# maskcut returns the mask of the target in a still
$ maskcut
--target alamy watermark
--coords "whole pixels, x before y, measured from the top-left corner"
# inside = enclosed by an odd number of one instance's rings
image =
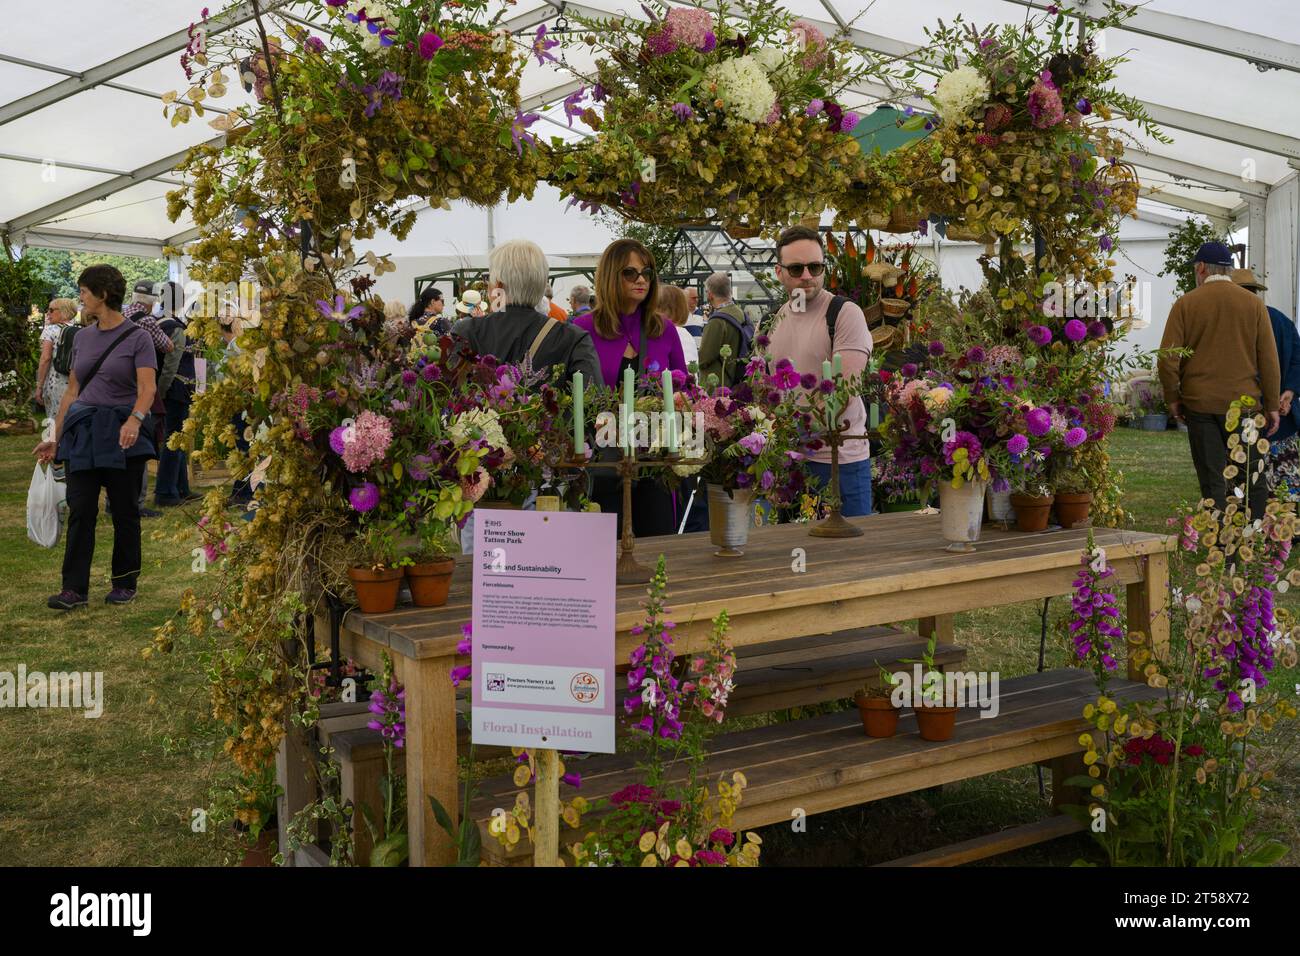
[[[83,709],[85,718],[98,718],[103,714],[103,672],[52,672],[28,671],[25,664],[19,664],[16,672],[0,671],[0,708],[58,708]]]
[[[998,672],[976,672],[927,670],[915,663],[911,672],[900,671],[893,674],[894,681],[890,700],[895,707],[946,706],[979,708],[981,718],[996,718],[1000,709]]]

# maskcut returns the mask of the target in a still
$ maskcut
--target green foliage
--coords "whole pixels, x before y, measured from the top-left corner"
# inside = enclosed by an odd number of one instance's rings
[[[132,256],[103,254],[91,252],[58,250],[31,247],[25,250],[23,258],[32,260],[36,264],[43,284],[43,292],[48,298],[61,297],[77,298],[77,278],[84,269],[95,264],[106,264],[118,269],[125,277],[128,296],[137,281],[146,280],[157,282],[165,281],[168,277],[167,260],[162,258],[151,259]],[[44,306],[46,301],[38,301],[37,305]]]
[[[1209,221],[1191,217],[1171,233],[1166,246],[1164,266],[1159,276],[1173,275],[1176,279],[1175,287],[1178,294],[1185,294],[1196,286],[1192,259],[1199,248],[1204,242],[1217,241],[1227,243],[1229,239],[1217,230]]]

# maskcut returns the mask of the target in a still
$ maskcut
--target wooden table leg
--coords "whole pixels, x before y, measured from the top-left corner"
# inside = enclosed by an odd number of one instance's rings
[[[944,614],[918,619],[918,627],[920,636],[927,640],[937,631],[936,645],[950,644],[954,643],[954,631],[953,614]]]
[[[1145,571],[1142,581],[1128,585],[1126,598],[1128,631],[1141,633],[1144,637],[1142,644],[1127,646],[1128,678],[1145,682],[1142,670],[1145,665],[1135,662],[1133,651],[1144,646],[1159,660],[1167,657],[1170,633],[1168,609],[1169,566],[1167,552],[1156,552],[1141,558]]]
[[[452,865],[457,854],[451,839],[435,821],[427,796],[433,794],[446,809],[455,826],[459,824],[460,796],[457,756],[455,692],[449,678],[454,658],[447,657],[405,661],[404,676],[407,725],[405,748],[408,794],[408,826],[411,866]]]

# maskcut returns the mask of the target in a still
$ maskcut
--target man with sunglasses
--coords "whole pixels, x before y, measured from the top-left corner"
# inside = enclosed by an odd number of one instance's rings
[[[800,374],[809,373],[821,380],[823,363],[840,354],[843,376],[858,376],[868,365],[873,342],[862,309],[852,301],[824,290],[825,252],[819,231],[797,225],[782,232],[776,243],[776,275],[790,298],[778,312],[767,350],[771,362],[788,359]],[[844,441],[839,450],[839,472],[843,514],[850,517],[873,512],[869,442],[864,438]],[[860,398],[854,398],[840,418],[850,434],[865,435],[868,427],[865,407]],[[828,446],[810,456],[809,469],[824,487],[829,486],[831,454]]]

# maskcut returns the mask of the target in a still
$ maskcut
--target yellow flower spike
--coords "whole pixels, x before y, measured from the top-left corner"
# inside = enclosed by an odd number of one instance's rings
[[[1099,731],[1106,731],[1109,726],[1110,718],[1104,714],[1098,717],[1096,725]]]
[[[1091,766],[1097,762],[1100,756],[1096,750],[1089,750],[1084,754],[1083,761],[1086,766]]]
[[[1118,714],[1114,721],[1114,729],[1116,733],[1124,733],[1128,723],[1129,717],[1125,714]]]
[[[731,795],[732,790],[731,786],[725,781],[719,781],[718,786],[718,794],[723,797]]]
[[[1086,719],[1092,719],[1096,709],[1093,704],[1087,704],[1083,709],[1082,715]]]
[[[1116,702],[1108,698],[1102,697],[1099,701],[1100,708],[1103,713],[1109,714],[1114,712],[1118,709]]]
[[[1093,797],[1100,799],[1106,797],[1106,789],[1104,785],[1100,783],[1098,783],[1091,788],[1090,793]]]
[[[1101,774],[1101,770],[1099,766],[1094,765],[1089,767],[1088,768],[1088,773],[1091,777],[1095,778],[1099,778]]]
[[[1079,745],[1090,750],[1094,747],[1094,740],[1091,734],[1085,733],[1078,738]]]
[[[655,831],[647,831],[641,835],[638,845],[639,850],[643,852],[650,852],[654,847],[657,841]]]

